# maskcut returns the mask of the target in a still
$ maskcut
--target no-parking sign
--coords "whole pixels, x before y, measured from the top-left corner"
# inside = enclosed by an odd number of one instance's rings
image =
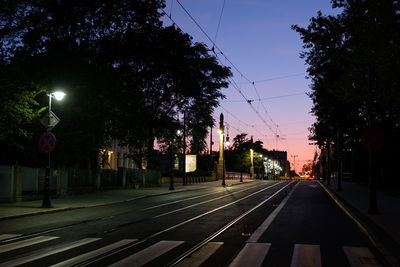
[[[52,151],[55,147],[56,143],[56,139],[54,135],[52,133],[46,132],[42,134],[39,139],[39,147],[42,152],[48,153]]]
[[[369,150],[374,151],[381,149],[384,143],[384,135],[382,131],[376,128],[369,128],[364,131],[361,140],[364,147]]]

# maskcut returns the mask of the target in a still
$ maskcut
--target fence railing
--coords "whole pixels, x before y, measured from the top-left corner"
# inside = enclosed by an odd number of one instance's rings
[[[236,180],[240,179],[240,177],[241,173],[237,172],[225,172],[225,179],[232,180]],[[242,173],[242,179],[246,180],[249,179],[250,179],[250,174],[246,173]]]
[[[51,194],[56,195],[62,195],[71,194],[104,188],[131,188],[139,186],[161,186],[161,172],[154,170],[124,169],[114,170],[92,170],[60,167],[51,170],[50,183]],[[0,202],[15,202],[25,200],[40,199],[43,191],[43,184],[45,173],[45,168],[32,168],[18,165],[14,166],[4,166],[0,165]]]

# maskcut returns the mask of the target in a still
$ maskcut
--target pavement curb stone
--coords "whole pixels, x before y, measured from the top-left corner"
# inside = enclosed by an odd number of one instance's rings
[[[53,208],[49,209],[43,208],[43,211],[29,212],[28,213],[12,215],[0,217],[0,221],[19,218],[32,216],[39,215],[55,213],[60,212],[87,208],[105,206],[120,203],[134,201],[140,199],[176,193],[188,191],[193,191],[202,190],[208,187],[204,187],[202,188],[185,188],[173,190],[168,191],[160,193],[148,194],[141,196],[131,198],[117,201],[112,201],[104,203],[100,203],[91,205],[87,205],[74,207],[67,207]],[[228,184],[224,187],[229,187],[238,185],[245,184],[245,181],[241,183],[234,183]],[[254,181],[248,181],[247,183]],[[39,208],[41,207],[36,207]]]
[[[375,223],[364,217],[360,211],[359,211],[340,196],[329,186],[325,185],[321,181],[317,181],[326,192],[334,201],[337,206],[347,215],[366,236],[379,253],[387,266],[400,266],[398,259],[382,244],[381,240],[377,236],[376,231],[372,230],[372,228],[380,228]],[[385,235],[389,235],[385,231],[381,230]],[[392,242],[397,243],[394,241],[389,238]],[[369,226],[373,225],[374,227]]]

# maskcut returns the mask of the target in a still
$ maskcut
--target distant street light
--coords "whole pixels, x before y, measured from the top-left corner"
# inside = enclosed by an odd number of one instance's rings
[[[58,91],[51,94],[55,97],[56,100],[61,101],[64,97],[66,94],[64,92]]]
[[[48,155],[48,165],[46,168],[44,183],[44,190],[43,195],[42,208],[52,208],[50,198],[50,178],[51,170],[51,153],[49,150]],[[65,93],[60,91],[56,91],[48,94],[49,98],[48,112],[47,129],[48,133],[52,133],[51,132],[52,129],[59,120],[51,111],[52,97],[59,101],[63,99],[66,94]],[[56,118],[56,121],[54,121],[54,118]]]
[[[222,178],[222,186],[225,186],[225,171],[224,152],[224,126],[223,119],[224,121],[223,115],[221,112],[220,117],[220,127],[218,131],[220,138],[219,158],[218,163],[218,178]]]
[[[250,149],[250,161],[251,159],[250,174],[252,180],[254,177],[254,169],[253,158],[254,150],[252,149]]]
[[[229,135],[227,135],[225,144],[228,146],[230,145]]]

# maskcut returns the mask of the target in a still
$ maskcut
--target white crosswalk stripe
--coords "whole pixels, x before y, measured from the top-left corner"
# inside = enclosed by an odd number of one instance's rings
[[[29,246],[40,243],[48,241],[59,238],[60,237],[52,236],[38,236],[26,240],[18,241],[16,242],[3,245],[0,246],[0,253],[2,253],[13,250]]]
[[[266,243],[254,243],[248,242],[234,259],[229,266],[231,267],[236,266],[261,266],[267,255],[270,250],[270,248],[274,244]],[[319,245],[301,244],[295,244],[293,250],[291,262],[291,267],[321,267],[322,264]],[[343,246],[343,249],[346,255],[348,261],[351,267],[362,267],[366,266],[377,267],[383,266],[379,262],[367,247],[349,247]]]
[[[204,262],[220,248],[224,243],[222,242],[209,242],[207,244],[187,258],[180,263],[175,266],[180,267],[187,267],[185,266],[195,267],[199,266]]]
[[[21,236],[18,234],[1,234],[0,237],[0,241],[16,237]]]
[[[343,249],[350,264],[350,266],[355,267],[361,267],[365,266],[372,267],[377,267],[382,266],[368,248],[364,247],[343,247]]]
[[[95,250],[75,257],[65,261],[52,265],[53,267],[58,266],[56,267],[67,266],[71,266],[85,261],[90,259],[101,255],[118,248],[129,244],[133,242],[137,241],[137,239],[123,239],[123,240],[116,242],[101,248]]]
[[[101,239],[99,238],[86,238],[84,239],[72,242],[56,247],[48,249],[45,250],[47,251],[42,250],[30,255],[24,256],[20,258],[6,262],[0,264],[0,267],[8,267],[20,265],[29,262],[42,258],[55,254],[80,246],[99,240]]]
[[[230,267],[249,266],[255,266],[253,267],[261,266],[263,262],[265,257],[270,249],[271,245],[270,243],[246,243],[245,247],[243,248],[230,265]]]
[[[124,266],[141,266],[153,260],[172,249],[184,243],[184,241],[161,241],[157,243],[132,255],[117,262],[109,266],[115,267]]]
[[[322,266],[321,261],[320,250],[320,246],[318,245],[300,244],[295,244],[291,263],[291,267],[304,267],[308,266],[313,267],[320,267]]]
[[[5,257],[0,264],[0,267],[5,266],[10,267],[29,263],[46,257],[64,252],[97,241],[101,240],[101,238],[85,238],[80,240],[61,243],[52,247],[48,246],[36,251],[32,251],[36,247],[28,248],[31,252],[26,252],[18,257],[14,256],[8,260]],[[163,240],[144,248],[116,262],[110,266],[116,267],[123,266],[142,266],[152,261],[166,253],[183,244],[185,241],[177,241]],[[274,244],[266,243],[247,242],[230,264],[229,267],[240,266],[262,266],[267,256]],[[307,244],[294,244],[290,267],[301,267],[305,266],[320,267],[322,266],[321,254],[319,245]],[[124,239],[99,248],[99,243],[94,250],[88,251],[89,247],[85,249],[87,252],[58,263],[51,266],[70,266],[82,263],[97,257],[110,256],[106,253],[112,252],[136,242],[138,239]],[[351,267],[361,267],[365,266],[378,267],[382,265],[367,247],[359,247],[343,246],[342,248],[348,262]],[[27,247],[59,238],[56,236],[39,236],[18,241],[6,240],[8,239],[20,236],[16,234],[0,234],[0,240],[7,244],[0,245],[0,253],[3,253]],[[225,242],[210,242],[176,265],[180,267],[186,266],[195,267],[199,266],[205,262],[223,246]],[[265,262],[274,258],[274,255]]]

